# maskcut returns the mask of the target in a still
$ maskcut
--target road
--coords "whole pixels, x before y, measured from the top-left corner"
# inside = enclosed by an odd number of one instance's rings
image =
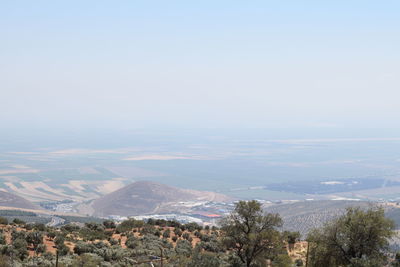
[[[65,220],[61,218],[56,216],[52,216],[52,218],[50,222],[45,225],[52,227],[53,227],[64,224]]]

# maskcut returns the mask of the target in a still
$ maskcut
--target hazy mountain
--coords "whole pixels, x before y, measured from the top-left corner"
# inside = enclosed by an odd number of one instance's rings
[[[183,189],[169,186],[153,182],[145,181],[139,181],[128,185],[118,190],[104,196],[94,201],[92,205],[94,211],[94,215],[100,216],[111,215],[119,215],[123,216],[148,214],[175,211],[181,211],[180,206],[183,204],[178,202],[201,201],[226,201],[230,199],[223,195],[211,192],[199,191]]]
[[[26,199],[11,193],[3,191],[0,191],[0,206],[5,207],[19,208],[28,209],[40,209],[40,208],[31,202],[27,200]]]

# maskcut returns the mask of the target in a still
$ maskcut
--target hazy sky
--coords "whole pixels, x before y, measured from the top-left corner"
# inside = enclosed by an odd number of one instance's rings
[[[54,127],[144,127],[148,126],[213,127],[383,127],[398,126],[400,114],[400,1],[215,1],[78,1],[2,0],[0,4],[0,119],[2,128],[27,126]]]

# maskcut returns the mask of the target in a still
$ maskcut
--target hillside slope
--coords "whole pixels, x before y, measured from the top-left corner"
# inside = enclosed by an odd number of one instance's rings
[[[230,199],[223,195],[211,192],[207,192],[182,189],[148,181],[138,181],[102,197],[93,202],[92,207],[96,216],[117,215],[123,216],[140,215],[165,212],[180,211],[179,202],[200,201],[226,201]]]
[[[284,223],[283,227],[285,230],[298,231],[302,234],[303,238],[305,238],[307,234],[311,229],[323,226],[326,222],[334,219],[344,214],[347,207],[356,207],[367,208],[380,206],[384,208],[387,217],[388,217],[395,221],[397,228],[400,226],[400,206],[391,206],[383,203],[360,201],[334,200],[320,200],[318,201],[305,201],[288,204],[283,204],[266,207],[265,210],[272,213],[279,213],[282,218]]]
[[[26,199],[11,193],[3,191],[0,191],[0,206],[7,207],[17,208],[28,209],[40,209],[40,208],[31,202],[27,200]]]

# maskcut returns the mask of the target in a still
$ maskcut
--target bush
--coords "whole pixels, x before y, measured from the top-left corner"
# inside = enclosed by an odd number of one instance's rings
[[[180,228],[175,228],[174,231],[175,235],[179,236],[179,238],[182,234],[182,232]]]
[[[133,236],[129,236],[127,239],[125,244],[126,246],[127,247],[131,249],[135,249],[140,244],[139,240],[135,237]]]
[[[57,250],[60,256],[63,256],[69,254],[70,250],[69,247],[68,247],[63,243],[64,244],[59,244],[61,245],[57,246]]]
[[[46,231],[46,227],[45,224],[41,223],[35,223],[33,226],[32,224],[33,228],[34,229],[38,231]]]
[[[6,239],[4,234],[0,234],[0,245],[6,245]]]
[[[19,231],[13,230],[11,234],[11,239],[13,242],[18,239],[22,239],[25,240],[26,236],[26,232],[24,231]]]
[[[143,226],[144,224],[144,222],[139,220],[131,219],[121,222],[116,228],[116,232],[119,233],[123,233],[131,231],[134,228],[139,228]]]
[[[70,233],[75,232],[80,230],[80,227],[74,224],[68,224],[61,227],[62,232],[63,231],[68,232]]]
[[[13,222],[12,220],[13,224],[18,225],[25,225],[26,223],[26,222],[17,218],[14,218]]]
[[[8,219],[4,217],[0,217],[0,224],[5,225],[9,224],[8,223]]]
[[[116,228],[116,225],[114,221],[110,220],[105,220],[103,223],[104,227],[109,229],[113,229]]]
[[[162,227],[165,227],[167,225],[167,221],[163,219],[158,219],[155,221],[155,225]]]
[[[52,240],[55,240],[53,239],[57,236],[56,232],[52,231],[51,231],[47,233],[47,237]]]
[[[194,254],[191,260],[188,264],[187,266],[190,267],[217,267],[221,266],[221,262],[214,254],[208,253],[201,253],[196,249]]]
[[[108,240],[111,246],[114,246],[119,244],[119,241],[113,238],[109,238]]]
[[[187,240],[185,240],[180,239],[177,243],[175,249],[176,253],[179,255],[183,255],[187,257],[190,257],[192,253],[192,247],[191,243]]]
[[[201,234],[197,229],[194,233],[195,236],[199,238],[200,238],[202,234]]]
[[[94,223],[88,223],[84,226],[86,227],[81,228],[79,232],[82,238],[85,239],[93,241],[97,239],[102,240],[107,239],[107,234],[106,234],[104,226],[100,224]]]
[[[140,230],[141,235],[151,234],[156,235],[157,230],[158,231],[155,227],[156,226],[150,225],[144,225],[144,226],[141,230],[141,232]]]
[[[78,254],[79,255],[86,253],[93,253],[95,250],[96,249],[94,245],[92,244],[81,241],[78,241],[75,245],[74,249],[74,253]]]
[[[200,231],[201,229],[202,231],[202,227],[196,223],[194,222],[190,222],[192,223],[189,223],[185,225],[187,230],[190,232],[192,232],[196,230]]]
[[[20,259],[23,260],[28,257],[28,255],[27,248],[28,244],[25,239],[19,238],[18,238],[13,241],[13,254]]]
[[[186,232],[182,234],[182,237],[187,240],[190,236],[188,232],[187,234]]]
[[[156,230],[154,233],[155,236],[160,237],[161,235],[161,234],[160,230]]]
[[[35,252],[36,253],[44,252],[45,250],[45,246],[43,247],[44,246],[38,247],[43,244],[43,233],[36,231],[34,232],[30,232],[26,235],[26,239],[27,243],[32,245]]]
[[[170,229],[166,229],[163,233],[163,238],[169,238],[170,236],[170,231],[171,233]]]

